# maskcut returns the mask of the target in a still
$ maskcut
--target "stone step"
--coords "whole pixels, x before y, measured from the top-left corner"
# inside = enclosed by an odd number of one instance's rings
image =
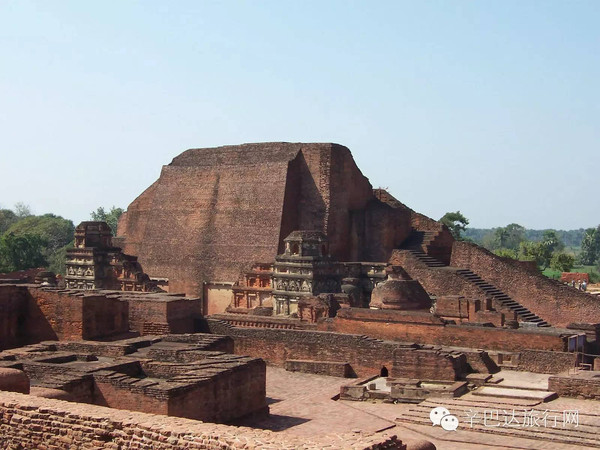
[[[500,386],[485,386],[470,392],[476,396],[480,396],[509,399],[540,400],[538,401],[547,402],[558,397],[555,392],[527,389],[507,388]]]
[[[503,426],[494,427],[475,422],[471,425],[468,421],[468,417],[463,416],[459,418],[459,426],[458,431],[468,431],[476,433],[488,433],[508,437],[532,439],[532,440],[550,442],[554,445],[559,444],[581,445],[587,448],[600,448],[600,443],[596,436],[597,427],[593,426],[581,426],[570,428],[564,428],[560,426],[555,427],[547,426],[532,427],[514,426],[509,427]],[[439,427],[433,427],[427,412],[423,414],[416,413],[409,411],[396,419],[397,422],[408,423],[428,426],[431,433],[446,433]],[[498,423],[503,423],[505,419],[503,415]]]
[[[550,325],[531,311],[513,299],[501,290],[492,284],[487,282],[472,271],[467,269],[459,269],[455,272],[464,279],[482,290],[485,294],[501,304],[501,305],[517,313],[519,320],[526,322],[535,322],[539,324],[539,326],[548,326]]]

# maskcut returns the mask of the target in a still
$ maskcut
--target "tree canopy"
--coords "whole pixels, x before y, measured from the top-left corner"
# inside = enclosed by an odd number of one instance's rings
[[[17,236],[26,235],[35,235],[39,236],[45,241],[48,252],[52,252],[68,244],[73,238],[75,228],[72,221],[53,214],[46,214],[39,216],[28,216],[11,225],[7,231],[8,233],[12,233]]]
[[[550,267],[555,270],[561,272],[569,272],[573,267],[575,260],[574,256],[562,252],[558,252],[553,254],[550,263]]]
[[[110,210],[106,212],[105,208],[101,206],[102,207],[98,207],[96,211],[91,212],[91,216],[92,220],[97,221],[103,221],[107,223],[111,229],[113,236],[115,236],[117,232],[117,227],[119,218],[123,214],[124,210],[123,209],[112,206]]]
[[[43,253],[46,243],[43,238],[38,235],[32,234],[27,234],[18,235],[9,232],[4,234],[0,239],[0,272],[10,272],[37,267],[41,267],[46,265],[46,259]]]
[[[462,235],[461,233],[465,231],[466,227],[469,223],[469,220],[459,211],[454,212],[447,212],[439,221],[448,227],[454,238],[458,240],[462,240]]]
[[[74,225],[72,221],[53,214],[46,214],[38,216],[32,215],[30,207],[22,203],[16,203],[14,210],[4,209],[0,211],[0,272],[9,272],[37,267],[47,266],[56,273],[64,273],[66,248],[73,246]]]
[[[596,263],[600,258],[600,224],[597,228],[590,228],[586,230],[581,243],[581,247],[580,260],[582,264],[587,265],[591,265]]]
[[[504,248],[511,249],[516,251],[519,249],[520,243],[525,240],[525,227],[515,223],[513,223],[503,227],[497,228],[494,233],[496,248]]]
[[[13,211],[8,209],[0,209],[0,234],[2,234],[8,230],[10,226],[17,222],[19,219]]]

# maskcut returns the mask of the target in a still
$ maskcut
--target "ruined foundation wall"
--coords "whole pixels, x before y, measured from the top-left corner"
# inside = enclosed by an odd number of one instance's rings
[[[501,258],[474,244],[456,241],[453,247],[451,265],[469,269],[481,276],[485,280],[490,282],[547,322],[556,327],[565,327],[571,323],[600,323],[600,303],[594,296],[579,291],[542,275],[536,270],[524,270],[524,266],[517,261],[506,258]]]
[[[0,285],[0,350],[27,345],[24,324],[27,316],[27,299],[28,293],[26,287],[17,285]]]
[[[563,375],[565,376],[553,376],[548,379],[548,389],[556,393],[560,396],[577,398],[582,399],[587,399],[600,400],[600,380],[589,377],[582,378],[580,375],[572,376]]]
[[[194,320],[201,316],[201,301],[198,299],[190,299],[186,298],[176,299],[171,298],[160,300],[152,297],[134,296],[126,299],[129,305],[129,317],[131,330],[138,331],[141,335],[156,334],[187,333],[194,332]]]
[[[518,370],[539,373],[555,373],[565,372],[574,369],[579,361],[578,353],[568,352],[557,352],[537,350],[524,350],[520,352]]]
[[[491,327],[482,327],[454,325],[446,325],[440,320],[429,314],[406,314],[400,311],[388,311],[348,308],[338,311],[336,318],[319,323],[319,329],[340,333],[349,333],[364,334],[380,339],[415,342],[421,344],[429,344],[461,347],[478,348],[490,350],[519,351],[526,348],[561,352],[565,350],[565,344],[560,335],[551,334],[544,330],[526,330],[522,329],[516,330]]]
[[[110,298],[105,295],[98,295],[86,293],[64,292],[41,288],[29,287],[28,318],[30,322],[27,328],[27,332],[32,342],[55,339],[64,340],[95,339],[128,332],[129,327],[128,320],[127,304],[117,298]]]
[[[266,401],[266,365],[264,361],[256,359],[241,367],[235,367],[231,370],[221,372],[182,394],[171,397],[168,403],[168,414],[173,416],[192,417],[198,420],[221,423],[253,414],[263,414],[268,411]],[[197,400],[201,398],[201,403]]]
[[[390,369],[393,363],[393,351],[400,343],[383,341],[360,335],[355,335],[315,331],[256,328],[238,328],[217,320],[207,319],[207,325],[212,333],[231,336],[234,340],[234,348],[236,354],[248,355],[261,358],[276,366],[283,366],[286,360],[305,360],[349,362],[358,377],[379,373],[383,365]]]
[[[16,448],[38,448],[42,446],[52,448],[85,448],[104,449],[144,447],[159,450],[171,450],[175,448],[200,449],[231,449],[243,447],[303,448],[320,449],[327,446],[362,449],[377,445],[380,450],[391,449],[406,450],[405,446],[391,433],[379,433],[371,435],[358,435],[322,436],[312,439],[288,437],[280,437],[273,433],[249,428],[205,423],[194,420],[136,412],[116,410],[99,406],[73,403],[9,392],[0,392],[0,434],[4,442],[9,442]]]

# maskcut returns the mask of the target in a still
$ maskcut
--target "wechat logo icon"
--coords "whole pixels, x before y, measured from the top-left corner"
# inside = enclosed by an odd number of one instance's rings
[[[443,430],[447,431],[454,431],[458,428],[459,422],[457,417],[451,414],[447,408],[443,407],[436,407],[431,410],[430,415],[430,419],[433,425],[433,426],[440,425]]]

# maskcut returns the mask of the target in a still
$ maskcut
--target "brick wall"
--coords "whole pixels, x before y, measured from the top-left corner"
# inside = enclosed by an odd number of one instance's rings
[[[234,367],[227,371],[223,371],[211,377],[187,390],[169,398],[168,409],[168,414],[174,416],[187,417],[210,422],[226,422],[252,414],[262,414],[268,412],[265,389],[266,383],[266,366],[264,361],[255,358],[242,367]],[[201,403],[198,399],[202,399]]]
[[[352,449],[392,449],[405,450],[406,446],[401,443],[392,432],[365,434],[326,435],[308,439],[304,437],[281,436],[270,432],[248,428],[205,423],[187,419],[127,411],[120,411],[99,406],[74,403],[8,392],[0,392],[0,432],[3,442],[8,443],[14,448],[90,448],[98,449],[139,448],[161,450],[171,450],[175,448],[220,450],[225,449],[260,447],[321,449],[325,446],[340,447]]]
[[[125,333],[129,330],[127,304],[118,298],[111,298],[104,295],[99,295],[81,292],[64,293],[57,290],[48,290],[31,287],[29,288],[28,321],[27,332],[32,343],[57,338],[61,340],[94,339]]]
[[[391,376],[397,378],[414,378],[424,380],[443,380],[452,381],[460,379],[466,375],[467,369],[467,363],[465,355],[441,350],[427,349],[403,348],[399,348],[394,351],[394,362],[392,367]]]
[[[274,365],[283,366],[286,360],[307,360],[348,362],[358,376],[364,376],[379,373],[382,367],[391,368],[393,363],[393,350],[400,345],[396,342],[390,342],[369,338],[365,336],[315,331],[295,330],[277,330],[261,328],[237,328],[217,320],[207,319],[207,325],[212,333],[231,336],[234,340],[234,348],[236,354],[248,355],[261,358]]]
[[[548,383],[550,391],[556,392],[559,396],[570,397],[585,399],[589,399],[600,400],[600,380],[588,376],[589,372],[575,375],[555,376],[550,377]]]
[[[82,330],[81,339],[90,340],[127,333],[129,330],[128,303],[118,298],[108,298],[104,295],[82,296]],[[77,337],[61,337],[62,340],[78,338]]]
[[[129,315],[130,329],[139,332],[143,335],[150,334],[187,333],[194,331],[194,321],[201,316],[201,300],[193,298],[180,298],[172,296],[152,296],[154,295],[143,296],[139,296],[126,297],[129,307]]]
[[[25,322],[27,318],[27,300],[28,294],[26,286],[12,285],[0,285],[0,350],[21,346],[27,344],[27,337],[25,333]]]
[[[348,363],[327,361],[301,360],[287,360],[285,363],[285,370],[293,372],[300,372],[346,378],[354,377],[355,375],[351,367]]]
[[[242,327],[256,327],[263,328],[286,329],[298,329],[315,328],[316,325],[295,319],[285,317],[269,316],[243,315],[237,314],[215,314],[210,316],[211,318],[223,321],[235,326]]]
[[[541,373],[559,373],[574,369],[579,359],[578,353],[534,350],[523,349],[520,353],[518,368],[520,370]]]
[[[471,270],[506,293],[534,313],[554,326],[565,327],[571,323],[600,323],[600,303],[594,296],[577,290],[542,275],[536,270],[527,270],[517,261],[507,258],[501,258],[474,244],[456,241],[453,247],[451,264],[457,267],[466,268]]]
[[[427,292],[439,296],[445,295],[462,296],[469,298],[484,298],[485,296],[482,290],[462,278],[451,268],[446,267],[436,268],[429,267],[412,255],[409,251],[403,250],[394,250],[390,259],[390,263],[396,265],[401,265],[412,278],[419,281]]]
[[[345,308],[340,310],[335,318],[319,323],[319,329],[342,333],[364,334],[380,339],[415,342],[423,344],[478,348],[493,350],[518,351],[525,349],[532,349],[558,351],[566,351],[563,334],[546,329],[508,329],[502,328],[444,324],[442,320],[430,314],[418,313],[412,313],[401,311],[386,311],[351,308]],[[565,331],[564,336],[573,334]]]
[[[395,207],[382,203],[373,196],[372,186],[356,165],[349,150],[338,144],[265,143],[189,150],[176,157],[169,166],[164,166],[159,179],[133,202],[119,221],[118,235],[125,238],[124,251],[137,256],[148,275],[169,278],[169,291],[201,296],[203,282],[233,282],[256,261],[270,262],[282,251],[283,239],[293,230],[322,230],[328,235],[331,255],[340,260],[371,260],[385,262],[393,250],[410,234],[411,211],[405,207]]]
[[[128,333],[130,329],[145,334],[187,333],[195,331],[195,320],[201,316],[201,300],[172,295],[142,294],[108,291],[91,292],[62,290],[50,288],[42,288],[36,285],[7,285],[0,285],[0,349],[17,347],[47,340],[64,340],[99,339]]]

